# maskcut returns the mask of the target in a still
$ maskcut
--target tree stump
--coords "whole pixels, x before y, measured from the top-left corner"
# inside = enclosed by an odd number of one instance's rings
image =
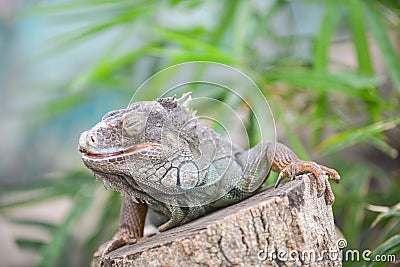
[[[101,258],[99,252],[95,253],[91,266],[241,266],[341,266],[341,261],[337,247],[337,239],[335,231],[334,220],[331,206],[327,206],[324,197],[317,197],[317,186],[314,177],[310,174],[299,176],[293,181],[287,182],[276,189],[270,187],[239,203],[219,210],[179,227],[174,228],[139,241],[138,243],[120,248]]]

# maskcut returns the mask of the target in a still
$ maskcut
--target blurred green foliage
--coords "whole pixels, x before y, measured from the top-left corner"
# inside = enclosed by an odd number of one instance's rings
[[[23,12],[54,16],[63,21],[79,20],[86,26],[58,35],[47,52],[52,55],[82,44],[91,38],[113,31],[117,33],[108,46],[88,70],[59,87],[59,97],[52,98],[39,112],[47,118],[37,124],[45,124],[91,101],[98,94],[120,93],[129,101],[133,78],[137,84],[161,69],[178,63],[197,60],[218,62],[236,66],[246,73],[257,73],[253,77],[271,104],[278,125],[283,129],[279,134],[304,159],[324,160],[340,172],[342,179],[341,184],[332,186],[337,200],[333,206],[336,224],[348,242],[348,249],[372,249],[374,254],[396,254],[400,252],[399,163],[394,169],[362,154],[366,149],[385,161],[394,161],[399,152],[387,132],[399,126],[400,66],[399,56],[390,40],[390,35],[398,39],[400,23],[400,2],[388,0],[374,1],[346,0],[334,1],[271,1],[268,7],[260,8],[252,1],[227,0],[223,1],[173,1],[89,0],[83,1],[68,1],[51,4],[38,4]],[[19,221],[15,223],[35,225],[50,232],[52,239],[47,243],[26,239],[18,239],[19,246],[39,252],[43,258],[38,266],[68,266],[69,253],[74,252],[72,235],[74,225],[96,200],[95,185],[90,173],[82,165],[82,170],[75,170],[60,176],[16,188],[1,189],[2,196],[9,196],[23,192],[34,192],[33,196],[2,204],[0,211],[5,213],[14,207],[61,197],[70,197],[74,204],[62,224],[56,225],[38,221]],[[93,231],[87,241],[79,247],[83,255],[81,265],[87,265],[95,249],[113,234],[118,217],[120,201],[117,194],[108,194],[99,221],[93,221]],[[314,20],[319,29],[314,33],[291,32],[283,34],[275,19],[283,12],[292,15],[297,3],[321,11],[322,18]],[[159,16],[178,11],[182,13],[192,14],[200,9],[211,14],[213,21],[205,24],[179,24],[165,25]],[[341,43],[350,43],[354,51],[357,64],[355,68],[339,64],[340,68],[332,71],[331,46]],[[371,53],[372,42],[376,45],[383,59],[388,75],[377,75]],[[275,51],[274,55],[262,54],[255,43],[273,44]],[[303,42],[310,43],[310,57],[298,55],[297,45]],[[137,41],[126,49],[118,49],[130,40],[134,35]],[[306,126],[308,135],[300,131]],[[143,60],[150,63],[143,69]],[[373,263],[373,267],[388,263]],[[152,92],[148,92],[148,98],[153,99]],[[292,28],[303,27],[293,23]],[[355,265],[353,261],[344,265]]]

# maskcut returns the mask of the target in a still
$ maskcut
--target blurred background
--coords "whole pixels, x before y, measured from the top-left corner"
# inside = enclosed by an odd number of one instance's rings
[[[342,178],[341,183],[332,185],[336,198],[333,208],[338,232],[346,238],[349,249],[370,249],[376,254],[398,254],[400,250],[400,161],[398,154],[400,147],[400,59],[400,0],[345,1],[313,0],[186,1],[174,0],[147,1],[75,0],[66,1],[0,0],[0,113],[3,128],[0,140],[0,258],[1,266],[87,266],[96,248],[110,238],[117,228],[120,203],[119,194],[104,189],[83,166],[77,148],[78,134],[94,125],[108,111],[126,107],[137,87],[154,73],[174,64],[198,60],[219,62],[237,67],[252,78],[268,100],[276,120],[278,139],[292,148],[304,159],[312,159],[338,170]],[[257,142],[252,115],[244,111],[251,145]],[[157,91],[147,90],[145,96],[148,100],[158,97]],[[344,266],[365,265],[365,262],[345,262]],[[218,94],[217,99],[228,102],[229,95]],[[375,262],[374,266],[389,265]],[[275,182],[273,176],[266,184]]]

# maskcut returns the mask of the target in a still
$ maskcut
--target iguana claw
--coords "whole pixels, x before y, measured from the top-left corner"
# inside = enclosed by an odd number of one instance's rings
[[[107,254],[116,249],[126,245],[133,244],[137,242],[137,238],[130,236],[127,232],[123,232],[119,231],[114,235],[112,239],[106,246],[102,252],[102,256],[103,256]]]
[[[305,161],[298,159],[294,160],[283,169],[281,171],[275,184],[275,188],[277,188],[284,178],[289,177],[293,178],[298,175],[306,173],[312,173],[315,177],[317,181],[318,191],[318,196],[321,196],[325,192],[326,197],[328,205],[334,203],[334,196],[332,190],[328,181],[328,177],[338,183],[340,182],[340,177],[338,173],[334,170],[324,166],[311,161]]]

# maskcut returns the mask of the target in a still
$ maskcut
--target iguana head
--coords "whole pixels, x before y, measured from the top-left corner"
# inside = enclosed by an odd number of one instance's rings
[[[90,129],[82,133],[80,137],[78,149],[82,154],[82,159],[85,165],[94,172],[96,178],[101,178],[112,185],[112,189],[121,189],[125,190],[130,187],[137,187],[135,180],[140,179],[145,180],[146,171],[151,167],[167,158],[172,151],[177,151],[176,147],[179,146],[180,131],[193,117],[186,104],[190,98],[190,94],[184,94],[181,99],[169,98],[162,98],[155,101],[134,102],[125,109],[117,110],[109,112],[103,116],[102,120]]]

